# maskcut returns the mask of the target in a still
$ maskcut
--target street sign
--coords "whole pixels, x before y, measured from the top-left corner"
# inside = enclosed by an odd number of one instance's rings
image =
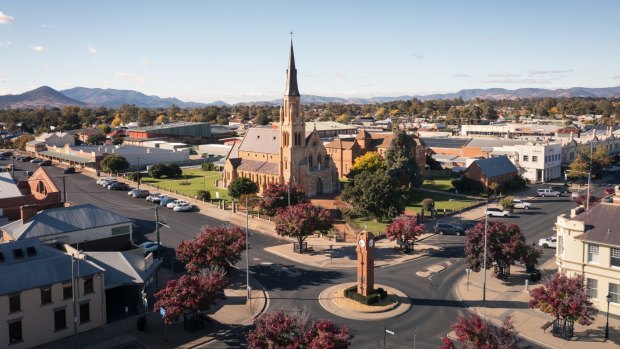
[[[164,307],[160,307],[160,314],[163,318],[166,314],[166,311]]]
[[[465,270],[467,275],[469,275],[472,271],[472,269],[466,268]]]
[[[385,332],[389,334],[394,335],[395,333],[393,331],[386,329]]]

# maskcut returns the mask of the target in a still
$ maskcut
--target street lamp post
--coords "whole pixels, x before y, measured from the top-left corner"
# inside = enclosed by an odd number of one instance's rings
[[[607,304],[606,325],[605,334],[605,338],[606,340],[609,339],[609,308],[611,300],[611,294],[609,294],[606,296]]]
[[[483,300],[484,303],[486,300],[486,294],[487,272],[487,245],[488,223],[488,214],[485,213],[485,219],[484,240],[483,262]],[[487,210],[488,212],[488,199],[486,204]]]

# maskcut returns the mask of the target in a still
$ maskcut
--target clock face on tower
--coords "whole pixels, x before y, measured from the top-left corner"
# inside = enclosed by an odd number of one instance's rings
[[[374,245],[374,240],[372,239],[370,239],[368,243],[369,247],[371,247],[371,249]]]
[[[365,247],[365,241],[362,239],[360,239],[358,243],[360,247],[363,247],[361,248]]]

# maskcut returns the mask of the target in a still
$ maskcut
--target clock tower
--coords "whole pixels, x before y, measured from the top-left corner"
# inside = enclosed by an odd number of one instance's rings
[[[374,293],[374,237],[372,233],[364,230],[357,234],[357,240],[358,244],[356,249],[357,255],[357,293],[367,296]]]

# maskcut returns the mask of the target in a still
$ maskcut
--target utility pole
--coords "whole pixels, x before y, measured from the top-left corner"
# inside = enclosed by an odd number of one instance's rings
[[[140,183],[141,179],[140,178],[140,167],[139,156],[137,156],[136,176],[137,186],[138,191],[140,188]]]
[[[77,300],[76,290],[75,269],[75,265],[76,259],[74,254],[71,254],[71,262],[72,284],[72,288],[73,318],[73,326],[74,342],[74,346],[76,349],[78,348],[77,327],[77,312],[76,308]]]
[[[246,278],[247,296],[248,302],[251,298],[251,294],[249,280],[249,211],[248,206],[249,202],[249,198],[246,196],[245,200],[246,206],[245,204],[246,214],[246,227],[245,231],[246,235],[246,248],[245,252],[246,266]]]
[[[66,183],[65,178],[66,180],[66,176],[62,176],[63,190],[63,203],[66,203],[67,201]]]
[[[594,138],[590,143],[590,162],[588,176],[587,192],[586,197],[586,212],[589,212],[590,191],[592,172],[593,156],[593,150]]]
[[[488,223],[488,214],[485,213],[485,219],[484,240],[483,262],[483,273],[484,271],[483,278],[483,302],[487,301],[486,300],[486,294],[487,272],[487,245]],[[488,211],[488,199],[487,201],[487,205],[486,206]]]
[[[155,206],[156,231],[157,243],[157,251],[156,249],[157,254],[157,258],[160,258],[160,245],[161,247],[160,238],[159,219],[158,206],[159,205]]]

